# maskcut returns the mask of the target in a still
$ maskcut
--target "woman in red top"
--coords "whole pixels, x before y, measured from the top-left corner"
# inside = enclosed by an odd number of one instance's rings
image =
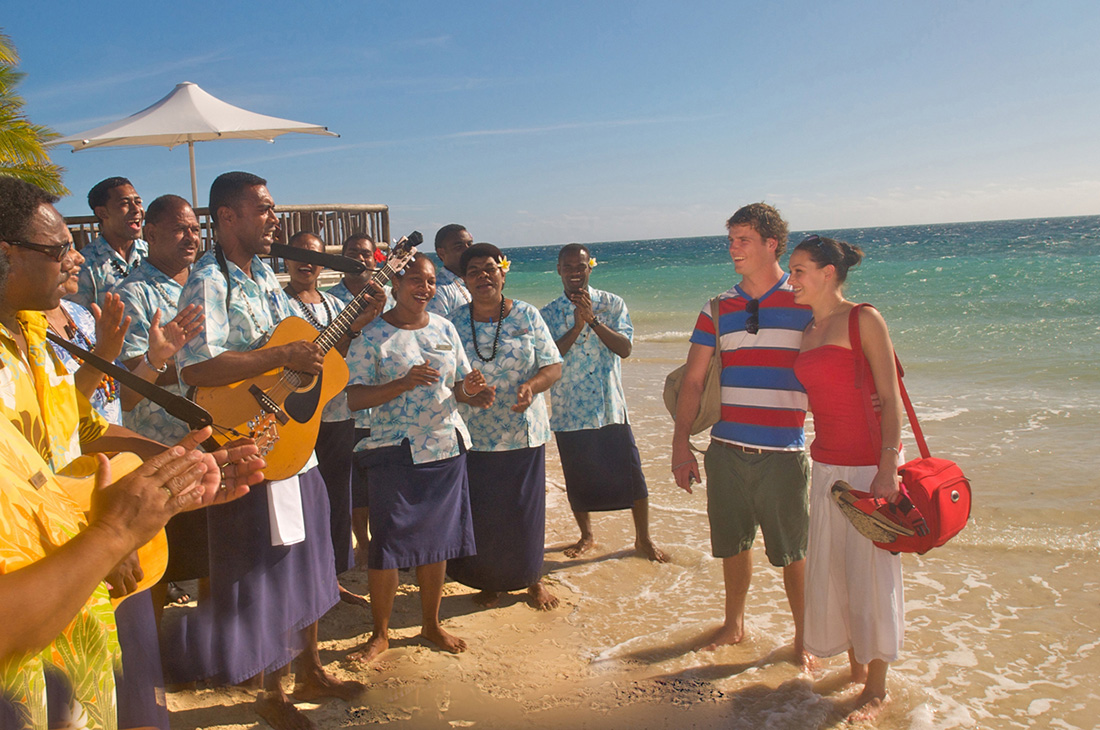
[[[857,532],[829,496],[832,485],[839,480],[883,498],[897,500],[902,408],[891,340],[883,317],[870,306],[853,312],[854,304],[844,298],[843,287],[849,268],[860,263],[863,251],[846,243],[814,235],[801,242],[792,253],[789,264],[796,303],[810,305],[814,317],[805,330],[794,372],[807,391],[814,427],[809,543],[806,572],[805,649],[817,656],[832,656],[848,650],[853,682],[865,683],[861,693],[850,702],[851,719],[866,720],[876,716],[885,702],[887,667],[897,658],[905,628],[900,557],[878,547]],[[852,352],[849,334],[849,315],[857,317],[863,352]],[[862,389],[856,389],[857,357],[869,362],[873,382],[863,379]],[[866,406],[876,392],[881,408],[877,414]]]

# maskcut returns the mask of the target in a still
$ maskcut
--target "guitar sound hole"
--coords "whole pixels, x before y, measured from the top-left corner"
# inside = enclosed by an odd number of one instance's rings
[[[298,371],[288,371],[285,372],[291,384],[298,390],[308,390],[313,384],[316,377],[314,375]]]

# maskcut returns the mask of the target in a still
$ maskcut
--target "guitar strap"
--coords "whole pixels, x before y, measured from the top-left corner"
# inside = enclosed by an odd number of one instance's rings
[[[193,430],[197,430],[213,424],[213,419],[208,411],[188,399],[178,395],[147,381],[124,368],[114,364],[68,341],[52,332],[47,332],[47,339],[66,350],[75,357],[114,378],[127,387],[162,407],[170,415],[186,423]],[[203,447],[210,451],[222,448],[212,437],[203,443]]]

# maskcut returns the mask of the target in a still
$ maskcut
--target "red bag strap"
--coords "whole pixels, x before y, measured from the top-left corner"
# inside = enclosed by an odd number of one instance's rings
[[[865,373],[870,377],[869,366],[863,351],[859,328],[859,312],[863,307],[875,308],[867,303],[861,303],[853,306],[849,316],[849,334],[852,351],[862,356],[854,358],[856,362],[855,385],[857,389],[861,388]],[[904,370],[895,351],[894,356],[900,393],[910,424],[917,445],[922,458],[930,458],[930,453],[903,380]]]

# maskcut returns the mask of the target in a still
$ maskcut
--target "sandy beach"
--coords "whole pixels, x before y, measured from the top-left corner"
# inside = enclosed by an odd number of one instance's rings
[[[628,512],[594,515],[599,547],[579,560],[565,559],[561,550],[577,538],[553,444],[548,447],[546,572],[549,588],[563,600],[559,608],[542,614],[527,606],[519,592],[506,597],[496,609],[482,609],[471,600],[472,589],[448,582],[441,607],[446,629],[468,640],[470,649],[462,655],[448,655],[417,639],[420,607],[412,573],[404,573],[394,612],[392,646],[374,665],[354,672],[341,660],[371,632],[368,609],[338,604],[320,623],[322,659],[337,676],[365,681],[369,689],[359,701],[299,705],[321,729],[383,724],[395,728],[625,727],[824,728],[845,725],[834,704],[851,693],[844,656],[825,660],[817,676],[806,675],[789,661],[792,630],[778,570],[764,564],[760,549],[747,611],[748,638],[740,645],[709,652],[691,651],[693,640],[722,620],[720,563],[710,557],[703,489],[687,496],[673,485],[667,470],[671,421],[659,403],[660,383],[684,351],[683,343],[641,343],[623,367],[632,419],[649,484],[653,536],[672,557],[670,565],[656,565],[633,555],[633,529]],[[891,668],[890,703],[875,728],[1016,727],[1092,727],[1100,703],[1089,677],[1098,677],[1096,600],[1097,534],[1074,528],[1073,514],[1045,516],[1065,525],[1063,544],[1051,546],[1058,530],[1004,530],[1018,516],[1002,512],[977,489],[971,525],[951,544],[923,557],[905,556],[907,635],[902,659]],[[218,688],[173,692],[168,698],[174,728],[265,728],[250,708],[251,692]],[[948,439],[930,418],[925,428],[938,450],[959,459],[976,485],[997,485],[1006,478],[1004,455],[968,453],[969,436],[956,425]],[[343,578],[350,590],[366,593],[366,574],[352,571]],[[918,405],[933,386],[918,375],[909,378]]]

